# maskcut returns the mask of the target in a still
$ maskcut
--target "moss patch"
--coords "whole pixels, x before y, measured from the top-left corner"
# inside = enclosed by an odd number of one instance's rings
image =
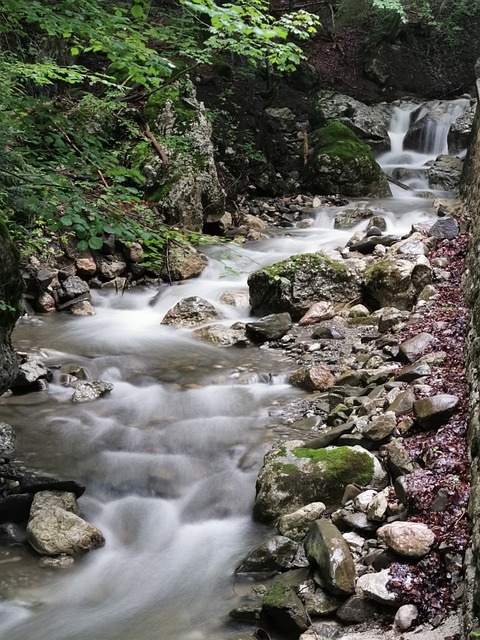
[[[319,449],[297,448],[291,452],[297,457],[310,459],[312,463],[323,462],[323,475],[326,481],[333,480],[341,487],[342,493],[345,485],[353,481],[362,485],[369,484],[374,474],[374,462],[372,457],[368,453],[364,453],[345,446],[328,449],[323,448]]]
[[[339,122],[331,122],[326,126],[319,129],[312,133],[310,139],[311,145],[314,146],[314,154],[328,155],[340,158],[347,161],[364,158],[375,167],[375,159],[372,151],[368,145],[360,140],[350,128]]]
[[[280,583],[276,583],[269,587],[265,593],[263,597],[263,605],[266,607],[275,609],[284,607],[286,603],[291,592],[291,587],[285,584]]]
[[[272,265],[263,269],[268,275],[274,278],[285,278],[292,281],[298,271],[312,270],[335,275],[338,280],[348,281],[348,271],[345,265],[341,262],[316,254],[307,253],[293,256],[281,262]]]

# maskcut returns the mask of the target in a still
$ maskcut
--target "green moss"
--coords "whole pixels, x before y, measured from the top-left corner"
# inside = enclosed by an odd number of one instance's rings
[[[317,270],[324,273],[328,272],[336,276],[337,280],[348,281],[348,272],[346,267],[343,263],[317,254],[306,253],[292,256],[286,260],[272,265],[263,269],[268,275],[276,279],[285,278],[289,280],[293,280],[298,270]]]
[[[355,159],[364,160],[375,166],[375,159],[372,151],[368,145],[360,140],[357,136],[350,128],[343,124],[335,121],[313,132],[310,137],[310,143],[314,148],[314,155],[327,155],[342,159],[346,161],[350,161]]]
[[[372,287],[380,286],[389,288],[394,287],[398,287],[398,283],[401,276],[399,271],[391,260],[385,259],[376,261],[365,269],[363,277],[366,285]]]
[[[175,184],[177,183],[179,177],[172,176],[161,185],[156,188],[152,192],[147,194],[146,197],[147,201],[152,202],[162,202],[166,198],[167,198]]]
[[[282,608],[285,604],[288,599],[289,594],[291,590],[291,587],[285,584],[280,583],[276,583],[268,588],[263,597],[263,605],[270,608]]]
[[[378,323],[378,318],[374,316],[369,316],[365,317],[356,317],[348,318],[347,324],[351,327],[370,326],[376,326]]]
[[[323,475],[326,480],[334,480],[342,489],[342,493],[345,485],[353,481],[362,485],[368,485],[372,478],[374,473],[374,462],[372,457],[368,453],[355,450],[346,446],[342,447],[334,447],[330,449],[323,448],[319,449],[298,448],[291,451],[297,458],[308,458],[314,463],[320,462],[324,463],[323,470]]]
[[[299,471],[295,464],[291,463],[290,464],[286,464],[279,462],[272,464],[272,466],[273,470],[277,472],[282,474],[291,475],[295,473],[298,473]]]
[[[146,121],[152,126],[154,125],[159,113],[170,103],[175,114],[177,124],[185,123],[189,123],[197,116],[197,110],[181,99],[182,89],[175,85],[169,85],[151,94],[144,108],[144,116]]]

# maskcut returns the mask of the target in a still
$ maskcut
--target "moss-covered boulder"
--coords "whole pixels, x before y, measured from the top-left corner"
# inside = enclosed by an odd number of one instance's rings
[[[358,277],[346,267],[343,261],[337,261],[318,254],[307,253],[293,256],[286,260],[258,270],[249,275],[248,282],[251,306],[253,314],[262,316],[274,313],[288,312],[294,321],[298,320],[306,313],[313,303],[321,301],[338,302],[347,302],[360,296],[360,283]]]
[[[0,253],[2,257],[0,261],[0,394],[4,393],[11,385],[17,376],[18,370],[17,358],[11,344],[11,333],[20,314],[22,291],[23,291],[22,280],[19,269],[19,258],[18,253],[11,240],[5,225],[0,217]]]
[[[146,180],[145,186],[147,199],[155,203],[167,222],[171,224],[177,224],[192,230],[201,230],[204,224],[217,222],[224,214],[225,195],[220,185],[213,157],[213,147],[211,139],[211,124],[206,115],[203,104],[197,101],[193,84],[189,80],[184,79],[150,95],[145,108],[144,115],[158,144],[163,148],[166,160],[161,158],[155,148],[142,143],[132,153],[132,163],[141,168]]]
[[[392,195],[385,175],[375,159],[372,151],[368,145],[360,140],[354,132],[345,125],[339,122],[332,122],[326,126],[313,132],[310,137],[311,153],[301,177],[303,185],[310,190],[320,194],[339,194],[350,197],[387,197]]]
[[[415,260],[399,259],[392,256],[388,256],[381,260],[373,262],[365,271],[363,275],[364,281],[364,296],[366,301],[372,308],[389,307],[405,310],[410,310],[417,301],[419,295],[426,285],[431,283],[433,275],[429,261],[423,256],[417,256]]]
[[[384,488],[388,482],[388,476],[381,464],[371,453],[358,446],[329,447],[321,449],[313,449],[305,448],[303,441],[289,441],[275,447],[266,455],[263,466],[257,480],[257,493],[254,508],[254,519],[267,523],[274,522],[280,517],[313,502],[321,501],[329,508],[339,507],[346,486],[352,483],[375,488]]]

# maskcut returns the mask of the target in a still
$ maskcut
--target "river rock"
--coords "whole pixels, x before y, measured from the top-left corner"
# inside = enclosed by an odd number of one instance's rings
[[[356,585],[356,594],[386,605],[396,605],[396,598],[395,594],[387,589],[387,584],[391,578],[388,568],[376,573],[367,573],[358,578]]]
[[[192,332],[192,337],[207,341],[219,347],[239,346],[243,347],[251,344],[246,335],[245,329],[232,327],[228,328],[221,324],[213,324],[198,328]]]
[[[464,160],[457,157],[446,155],[439,155],[436,159],[433,165],[428,172],[428,176],[430,188],[440,190],[456,193],[458,189],[463,168]]]
[[[247,291],[225,291],[220,298],[220,302],[237,308],[244,309],[248,309],[250,305],[249,302],[249,295]]]
[[[407,558],[418,559],[426,555],[430,550],[435,541],[435,534],[425,524],[417,522],[403,522],[397,521],[385,525],[377,530],[377,537],[381,540],[393,551]]]
[[[475,113],[477,107],[476,102],[468,108],[463,115],[461,115],[451,124],[448,134],[448,146],[449,154],[455,154],[466,149],[469,145]]]
[[[59,302],[60,308],[67,306],[74,300],[82,299],[91,301],[91,297],[89,285],[82,279],[80,277],[71,275],[62,281],[59,288],[55,291]]]
[[[317,567],[324,586],[327,590],[335,595],[347,595],[353,593],[355,589],[355,568],[350,550],[337,527],[327,520],[316,520],[311,526],[305,541],[305,550],[307,558],[312,565]]]
[[[272,622],[274,626],[282,630],[284,634],[296,637],[310,626],[310,621],[304,605],[293,589],[289,586],[281,583],[276,583],[269,587],[263,596],[263,612]]]
[[[406,340],[400,344],[399,351],[399,357],[405,362],[413,363],[415,361],[435,342],[435,337],[431,334],[426,332],[422,332]]]
[[[385,519],[388,507],[388,488],[378,493],[373,497],[368,506],[366,511],[368,520],[376,522],[381,522]]]
[[[270,340],[277,340],[284,336],[292,327],[292,318],[288,312],[284,312],[285,313],[272,314],[265,316],[259,320],[245,324],[245,329],[247,337],[256,343],[263,342]]]
[[[459,234],[459,227],[458,223],[455,218],[449,217],[444,217],[436,221],[429,230],[429,235],[436,238],[441,239],[452,239],[456,238]]]
[[[378,329],[380,333],[384,333],[403,322],[409,319],[410,313],[404,310],[398,309],[394,307],[384,307],[379,311],[378,322]]]
[[[335,215],[334,224],[334,228],[339,229],[348,229],[353,227],[365,220],[372,218],[375,214],[374,210],[367,208],[356,208],[354,209],[348,208],[341,211]]]
[[[409,413],[413,409],[413,405],[415,401],[415,395],[412,389],[409,388],[404,391],[401,391],[392,402],[388,405],[387,410],[389,412],[393,412],[396,416],[400,416]]]
[[[76,386],[72,398],[73,403],[79,403],[90,402],[112,391],[114,387],[114,384],[99,380],[93,380],[95,381],[79,382]]]
[[[288,312],[294,321],[298,320],[306,313],[313,303],[322,301],[333,302],[347,302],[360,296],[360,282],[355,273],[351,272],[342,261],[334,260],[318,254],[307,254],[295,255],[284,261],[256,271],[249,275],[248,282],[252,312],[256,315],[265,315],[273,313]]]
[[[326,508],[325,504],[321,502],[316,502],[307,505],[293,512],[280,517],[277,523],[277,530],[283,535],[295,541],[300,541],[306,536],[310,527],[311,523],[319,518]]]
[[[30,517],[33,518],[40,514],[44,510],[60,508],[75,514],[78,516],[79,512],[76,500],[76,494],[72,492],[60,491],[53,491],[47,490],[45,491],[40,491],[36,493],[30,510]]]
[[[161,324],[173,325],[183,327],[191,327],[206,323],[221,318],[220,314],[212,304],[199,296],[191,296],[181,300],[171,309],[167,313],[164,317]]]
[[[20,391],[27,389],[34,389],[41,388],[39,384],[42,381],[51,381],[52,377],[52,373],[41,359],[37,356],[24,353],[18,353],[20,360],[17,376],[12,385],[12,389]]]
[[[305,315],[301,317],[298,323],[301,326],[305,326],[315,324],[322,321],[330,320],[335,316],[335,312],[332,304],[326,301],[322,301],[313,304],[308,310]]]
[[[340,606],[336,613],[337,618],[343,623],[347,625],[359,624],[371,620],[377,610],[374,604],[362,596],[354,595]]]
[[[328,368],[323,365],[318,365],[301,369],[292,374],[289,379],[289,383],[293,385],[304,389],[308,391],[312,391],[316,390],[325,391],[329,389],[335,385],[335,378]]]
[[[396,428],[396,414],[392,411],[388,411],[383,414],[377,416],[373,416],[365,428],[363,428],[361,432],[364,437],[374,441],[379,441],[384,439],[393,433]]]
[[[315,329],[312,334],[312,339],[333,340],[344,340],[346,336],[339,331],[339,330],[334,327],[324,326],[320,326]]]
[[[235,573],[273,572],[284,571],[291,567],[298,550],[298,545],[292,540],[287,537],[275,535],[271,536],[260,544],[247,554],[236,568]]]
[[[300,585],[299,591],[305,604],[308,613],[311,617],[322,616],[327,616],[335,612],[343,602],[343,598],[332,594],[323,589],[315,587],[315,583],[311,584],[314,581],[309,581],[308,583]]]
[[[416,380],[423,377],[429,376],[431,373],[431,367],[427,363],[421,362],[416,362],[411,365],[402,368],[395,376],[396,381],[406,382],[410,384]]]
[[[16,445],[16,436],[14,431],[12,427],[8,424],[4,422],[0,422],[0,455],[8,455],[14,452]]]
[[[46,292],[42,292],[37,298],[35,302],[35,309],[40,313],[50,313],[56,311],[56,306],[54,297],[50,293]]]
[[[70,313],[75,316],[81,316],[79,317],[90,316],[97,314],[96,313],[95,309],[91,303],[87,300],[83,300],[76,303],[70,307]]]
[[[160,273],[160,277],[165,281],[180,281],[199,276],[207,266],[208,260],[206,256],[198,252],[193,247],[183,248],[174,248],[169,251],[168,258]]]
[[[412,460],[407,450],[404,445],[402,438],[396,438],[387,444],[381,447],[381,451],[385,454],[387,461],[387,466],[394,477],[403,476],[412,472],[419,467]]]
[[[306,449],[303,441],[296,440],[283,443],[273,448],[265,457],[264,463],[257,480],[257,494],[254,507],[254,518],[262,522],[271,522],[308,504],[321,500],[328,508],[340,505],[346,485],[352,483],[383,489],[388,482],[388,476],[377,458],[360,446],[328,447],[324,449]]]
[[[107,257],[103,257],[98,259],[98,273],[101,279],[105,281],[114,279],[118,276],[121,276],[126,269],[127,266],[125,261],[118,256],[109,256]]]
[[[407,604],[401,606],[396,613],[394,621],[396,626],[402,631],[408,630],[418,618],[419,614],[418,609],[415,605],[411,604]]]
[[[417,256],[415,260],[399,259],[391,257],[375,261],[366,269],[363,276],[365,288],[365,298],[374,308],[383,307],[394,307],[404,310],[410,310],[416,302],[419,294],[425,286],[432,281],[432,269],[425,256]]]
[[[369,505],[373,499],[377,494],[377,492],[373,490],[367,490],[363,491],[356,496],[353,501],[354,506],[358,511],[366,513]]]
[[[454,412],[459,402],[459,398],[451,394],[438,394],[438,395],[425,398],[416,401],[413,407],[417,423],[425,429],[437,428],[446,423]]]

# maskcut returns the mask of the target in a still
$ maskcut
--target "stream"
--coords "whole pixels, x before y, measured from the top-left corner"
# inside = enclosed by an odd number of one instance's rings
[[[287,425],[275,418],[275,408],[303,394],[286,383],[292,365],[279,350],[218,348],[191,338],[190,332],[159,324],[165,314],[179,299],[196,294],[215,304],[225,315],[225,325],[249,319],[248,312],[219,302],[224,291],[245,291],[248,272],[295,254],[344,246],[355,230],[365,228],[367,221],[346,232],[332,227],[338,208],[320,209],[311,228],[272,229],[269,238],[237,248],[208,246],[209,266],[198,279],[153,290],[134,290],[121,294],[94,292],[95,316],[81,318],[60,314],[22,319],[14,333],[16,349],[39,352],[54,371],[54,379],[46,391],[1,398],[2,420],[12,425],[17,434],[17,460],[45,474],[75,479],[88,486],[79,503],[84,517],[103,531],[107,546],[76,560],[73,567],[61,570],[39,567],[37,555],[22,546],[0,547],[1,576],[0,583],[0,637],[18,640],[218,640],[252,626],[230,623],[227,612],[239,604],[232,572],[242,557],[269,532],[251,519],[255,482],[264,455],[274,441],[288,436]],[[388,234],[405,234],[414,222],[433,220],[433,199],[416,195],[428,189],[425,163],[445,151],[448,128],[438,126],[429,134],[425,153],[403,152],[402,143],[414,106],[394,107],[390,129],[392,148],[378,159],[386,171],[402,168],[409,191],[392,185],[393,199],[363,203],[383,210]],[[105,398],[84,404],[71,404],[72,389],[60,385],[59,365],[77,363],[86,369],[90,378],[113,382],[114,390]],[[453,106],[465,109],[467,100]]]

